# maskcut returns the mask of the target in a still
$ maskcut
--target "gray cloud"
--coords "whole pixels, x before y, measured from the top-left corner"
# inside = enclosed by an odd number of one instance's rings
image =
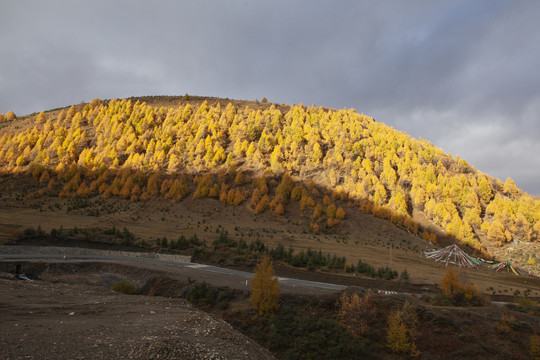
[[[193,94],[245,99],[267,98],[271,101],[354,108],[413,136],[427,139],[444,150],[466,159],[478,169],[502,179],[511,176],[520,188],[540,196],[540,157],[535,156],[540,148],[540,76],[536,68],[540,62],[540,2],[534,0],[515,2],[496,0],[436,2],[426,0],[410,1],[342,1],[338,3],[318,1],[163,1],[94,1],[90,2],[21,0],[1,3],[0,45],[0,112],[13,111],[24,114],[93,99],[156,94]]]

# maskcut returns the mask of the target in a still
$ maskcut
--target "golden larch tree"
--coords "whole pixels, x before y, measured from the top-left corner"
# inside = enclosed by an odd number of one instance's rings
[[[409,353],[411,349],[411,343],[408,338],[407,332],[407,328],[405,324],[397,312],[394,312],[388,316],[387,343],[390,350],[395,353]]]
[[[370,319],[375,315],[376,311],[375,305],[373,299],[369,294],[362,298],[360,298],[356,293],[350,296],[343,292],[338,305],[338,318],[344,326],[354,337],[361,338],[367,332]]]
[[[420,351],[416,348],[416,344],[412,340],[412,334],[415,330],[417,321],[416,309],[407,302],[406,302],[402,309],[395,310],[388,316],[387,343],[389,349],[394,353],[408,354],[411,357],[415,358],[420,355]]]
[[[462,289],[462,285],[459,280],[457,272],[451,267],[447,267],[445,274],[441,282],[441,287],[444,294],[449,297],[452,297]]]
[[[508,177],[505,182],[504,185],[503,190],[505,194],[512,196],[517,195],[519,192],[513,180],[509,177]]]
[[[14,112],[12,111],[8,111],[5,115],[5,121],[12,121],[16,119],[17,118]]]
[[[251,283],[251,288],[252,292],[251,297],[251,302],[255,310],[261,315],[274,312],[279,308],[279,300],[280,294],[279,281],[274,275],[272,260],[266,255],[264,256],[257,266],[254,276]]]

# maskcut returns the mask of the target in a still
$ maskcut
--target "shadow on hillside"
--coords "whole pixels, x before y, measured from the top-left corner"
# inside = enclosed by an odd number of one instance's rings
[[[434,230],[432,225],[417,220],[412,217],[413,210],[410,200],[408,213],[399,213],[387,206],[380,206],[368,199],[355,198],[346,193],[316,184],[313,180],[309,182],[296,181],[286,173],[279,175],[271,174],[267,171],[263,174],[232,170],[201,174],[184,174],[144,173],[123,168],[118,170],[107,169],[99,172],[94,172],[74,164],[61,171],[57,171],[40,166],[30,166],[24,173],[1,173],[0,178],[4,197],[12,195],[18,200],[35,199],[44,196],[66,198],[70,199],[74,208],[85,206],[90,199],[97,197],[121,198],[136,202],[158,198],[167,199],[172,202],[180,202],[190,196],[196,199],[212,198],[233,207],[245,204],[255,214],[271,212],[281,216],[287,216],[285,209],[288,204],[295,202],[299,203],[300,215],[309,220],[309,232],[331,234],[336,232],[342,222],[347,221],[347,212],[358,211],[388,221],[402,230],[442,247],[454,243],[464,247],[465,251],[474,256],[492,259],[491,255],[483,248],[475,248],[462,243],[453,236],[441,230]]]

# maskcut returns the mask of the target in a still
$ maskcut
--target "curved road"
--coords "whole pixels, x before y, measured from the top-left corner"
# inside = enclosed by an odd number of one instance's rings
[[[228,275],[245,280],[247,286],[249,281],[254,275],[253,273],[235,270],[213,266],[195,263],[180,262],[143,258],[116,256],[63,255],[41,254],[36,254],[32,255],[26,254],[0,254],[0,260],[53,260],[57,261],[68,260],[89,260],[113,262],[134,262],[146,264],[167,265],[175,267],[190,269],[197,271],[213,273],[223,275]],[[338,291],[344,290],[347,286],[318,282],[288,278],[279,277],[280,284],[285,285],[289,285],[293,287],[300,286],[327,290]]]

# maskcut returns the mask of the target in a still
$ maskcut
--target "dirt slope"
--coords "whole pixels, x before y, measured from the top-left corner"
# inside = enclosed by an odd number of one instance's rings
[[[273,359],[269,352],[235,330],[228,324],[194,308],[186,300],[157,297],[122,295],[102,287],[41,281],[28,282],[16,280],[10,274],[0,273],[0,359],[7,359],[233,359]]]

